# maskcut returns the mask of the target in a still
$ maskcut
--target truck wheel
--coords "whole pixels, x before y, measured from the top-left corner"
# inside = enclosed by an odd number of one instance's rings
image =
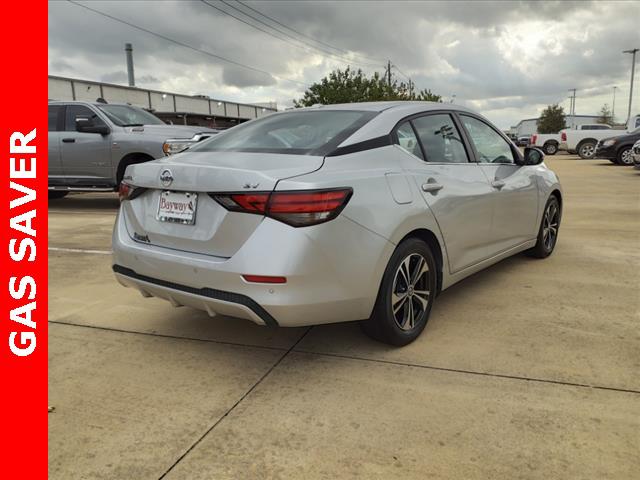
[[[590,159],[594,157],[595,154],[596,142],[588,140],[580,144],[577,151],[579,156],[583,159]]]
[[[628,166],[633,165],[633,160],[631,155],[631,151],[632,147],[630,146],[626,146],[619,150],[617,154],[617,164],[619,165]]]
[[[64,197],[69,193],[66,191],[49,190],[48,193],[48,198],[51,199],[60,199]]]
[[[544,144],[543,149],[544,153],[547,155],[554,155],[557,153],[558,149],[558,145],[554,142],[548,142]]]

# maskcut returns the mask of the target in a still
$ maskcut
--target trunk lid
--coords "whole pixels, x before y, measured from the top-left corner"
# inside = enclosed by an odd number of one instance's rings
[[[260,215],[228,211],[207,194],[218,192],[272,192],[279,180],[309,173],[322,167],[323,157],[317,156],[263,153],[227,152],[186,152],[151,162],[129,166],[124,180],[138,187],[143,187],[147,190],[136,198],[123,202],[121,212],[124,216],[128,232],[135,241],[178,250],[229,258],[242,246],[260,224],[264,217]],[[163,221],[158,218],[161,196],[164,191],[197,193],[194,224],[185,224]],[[168,183],[169,175],[173,180]]]

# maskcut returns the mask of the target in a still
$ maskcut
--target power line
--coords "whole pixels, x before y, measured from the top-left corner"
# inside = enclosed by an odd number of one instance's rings
[[[235,15],[212,4],[206,0],[199,0],[204,4],[237,20],[242,23],[298,48],[302,49],[308,52],[312,49],[321,52],[325,55],[348,64],[358,64],[366,66],[375,66],[377,65],[359,62],[342,57],[304,42],[264,22],[228,3],[223,0],[221,0],[223,4],[258,22],[263,25],[276,31],[302,44],[302,46],[287,39],[279,36],[270,31],[264,29]]]
[[[364,66],[377,67],[381,66],[377,63],[363,62],[354,60],[341,56],[322,48],[310,44],[293,36],[286,32],[266,23],[260,19],[253,16],[232,5],[231,3],[225,0],[219,0],[229,7],[258,22],[263,25],[276,31],[306,46],[329,55],[334,58],[339,59],[349,64],[355,63]]]
[[[301,36],[320,44],[343,53],[349,54],[350,52],[341,48],[333,46],[329,44],[310,36],[303,33],[291,27],[286,25],[274,18],[252,7],[244,2],[240,0],[236,0],[236,2],[242,5],[246,8],[279,25]],[[361,58],[380,63],[384,63],[378,59],[376,59],[362,55],[361,54]]]
[[[267,75],[274,78],[302,85],[306,87],[308,85],[303,82],[274,75],[267,71],[248,65],[242,63],[193,46],[175,39],[166,36],[127,21],[104,12],[82,4],[74,0],[66,0],[70,3],[112,20],[149,34],[155,36],[164,40],[195,51],[217,59],[252,71]]]

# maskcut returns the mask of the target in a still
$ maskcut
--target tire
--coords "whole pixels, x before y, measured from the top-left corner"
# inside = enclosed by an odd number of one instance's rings
[[[48,198],[51,199],[60,199],[64,197],[69,193],[65,191],[49,190],[48,193]]]
[[[436,293],[437,283],[437,266],[429,246],[418,238],[409,238],[399,245],[391,257],[385,271],[371,317],[360,324],[364,332],[376,340],[396,346],[404,346],[415,340],[426,326]],[[407,270],[409,278],[418,274],[417,280],[407,282]]]
[[[556,154],[558,150],[558,145],[553,142],[549,142],[545,144],[544,143],[543,150],[546,155],[554,155]]]
[[[632,146],[622,147],[617,154],[616,164],[624,166],[633,166],[633,159],[631,155]]]
[[[553,253],[557,241],[562,214],[560,203],[555,195],[551,195],[546,204],[538,233],[536,246],[526,252],[531,256],[542,259],[547,257]]]
[[[592,141],[585,141],[579,145],[577,152],[581,159],[589,159],[594,158],[595,152],[596,142]]]

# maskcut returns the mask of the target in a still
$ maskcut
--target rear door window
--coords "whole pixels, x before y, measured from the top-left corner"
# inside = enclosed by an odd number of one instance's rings
[[[424,158],[418,139],[409,121],[406,121],[396,128],[396,134],[397,140],[396,142],[399,146],[408,152],[423,160]]]
[[[432,114],[413,119],[412,122],[417,132],[426,156],[426,161],[434,163],[467,163],[469,160],[460,134],[452,118],[449,114]]]
[[[59,116],[62,110],[62,105],[48,105],[48,131],[53,132],[58,131],[58,124]]]

